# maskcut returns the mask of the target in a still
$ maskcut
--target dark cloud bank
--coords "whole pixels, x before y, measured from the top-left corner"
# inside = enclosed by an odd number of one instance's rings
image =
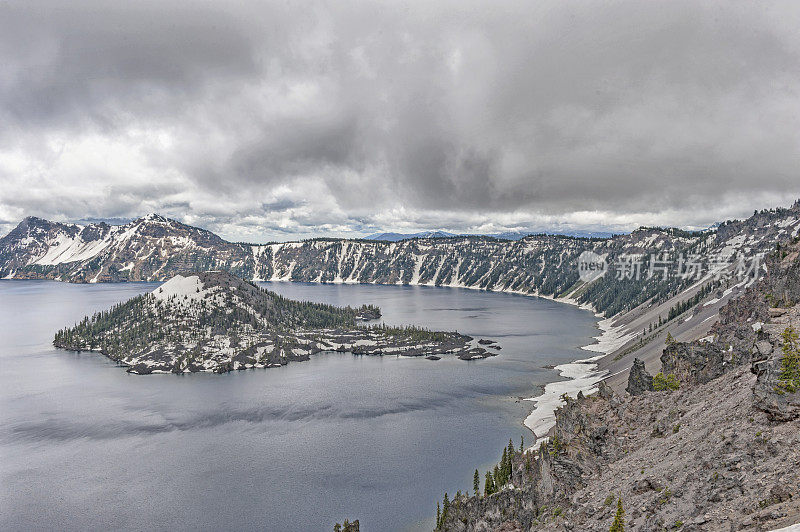
[[[483,232],[511,229],[629,229],[645,223],[694,227],[793,201],[800,196],[800,8],[795,2],[742,3],[681,1],[625,2],[429,2],[369,4],[358,2],[0,2],[0,232],[29,214],[64,220],[131,217],[157,211],[239,240],[289,239],[317,234],[355,236],[378,229],[408,231],[430,228]]]

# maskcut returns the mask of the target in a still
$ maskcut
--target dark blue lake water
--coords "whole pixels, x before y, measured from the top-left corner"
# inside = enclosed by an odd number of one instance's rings
[[[357,357],[347,354],[325,354],[281,368],[219,374],[133,376],[99,354],[62,352],[51,347],[54,331],[91,313],[155,288],[157,284],[72,285],[45,281],[0,281],[0,530],[60,529],[211,530],[331,530],[336,521],[359,519],[365,531],[431,530],[437,502],[445,491],[471,490],[473,470],[494,464],[508,439],[532,441],[531,433],[521,424],[532,404],[518,399],[536,394],[537,385],[556,379],[556,373],[542,367],[585,357],[579,346],[591,343],[596,321],[589,312],[543,299],[449,288],[269,283],[263,285],[289,297],[345,305],[378,304],[387,323],[420,325],[497,339],[503,346],[500,357],[476,361]]]

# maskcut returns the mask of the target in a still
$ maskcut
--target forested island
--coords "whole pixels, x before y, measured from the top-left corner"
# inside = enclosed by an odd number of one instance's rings
[[[311,355],[325,351],[351,352],[357,355],[387,355],[422,356],[435,360],[448,353],[466,361],[497,355],[499,347],[456,332],[438,332],[416,327],[393,327],[380,324],[358,323],[380,318],[380,309],[369,304],[356,308],[291,300],[227,273],[217,271],[177,275],[152,292],[132,298],[107,310],[85,318],[74,326],[57,331],[53,342],[56,347],[76,351],[97,351],[127,367],[129,372],[140,374],[159,373],[215,372],[220,373],[240,369],[278,367],[293,361],[308,360]]]

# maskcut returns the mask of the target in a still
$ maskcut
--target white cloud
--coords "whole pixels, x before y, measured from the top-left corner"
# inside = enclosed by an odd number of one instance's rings
[[[220,232],[227,238],[260,241],[319,235],[355,236],[377,230],[411,231],[431,228],[488,232],[510,229],[631,229],[642,224],[701,227],[724,218],[745,216],[754,209],[788,204],[800,196],[800,8],[792,2],[744,3],[678,1],[575,3],[545,0],[537,3],[417,2],[398,4],[315,4],[147,2],[127,6],[85,0],[58,5],[59,17],[26,2],[0,3],[0,232],[30,214],[51,218],[132,217],[155,211]]]

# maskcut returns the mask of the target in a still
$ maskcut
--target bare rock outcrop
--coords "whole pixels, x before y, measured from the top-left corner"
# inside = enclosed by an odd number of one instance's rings
[[[635,358],[629,373],[628,382],[626,390],[630,395],[640,395],[646,392],[654,390],[653,383],[653,377],[648,373],[642,360]]]
[[[725,350],[715,343],[690,342],[692,343],[672,342],[666,346],[661,357],[662,369],[662,374],[674,374],[680,383],[689,384],[704,384],[721,376],[726,372],[741,364],[742,356],[737,356],[733,350]]]
[[[785,358],[790,357],[797,359],[800,342],[797,336],[798,326],[800,326],[800,304],[790,308],[777,308],[771,309],[769,321],[760,327],[759,335],[761,339],[754,345],[751,370],[758,377],[753,392],[754,405],[765,412],[772,419],[778,421],[790,421],[800,417],[800,388],[797,384],[798,376],[791,377],[785,366]]]

